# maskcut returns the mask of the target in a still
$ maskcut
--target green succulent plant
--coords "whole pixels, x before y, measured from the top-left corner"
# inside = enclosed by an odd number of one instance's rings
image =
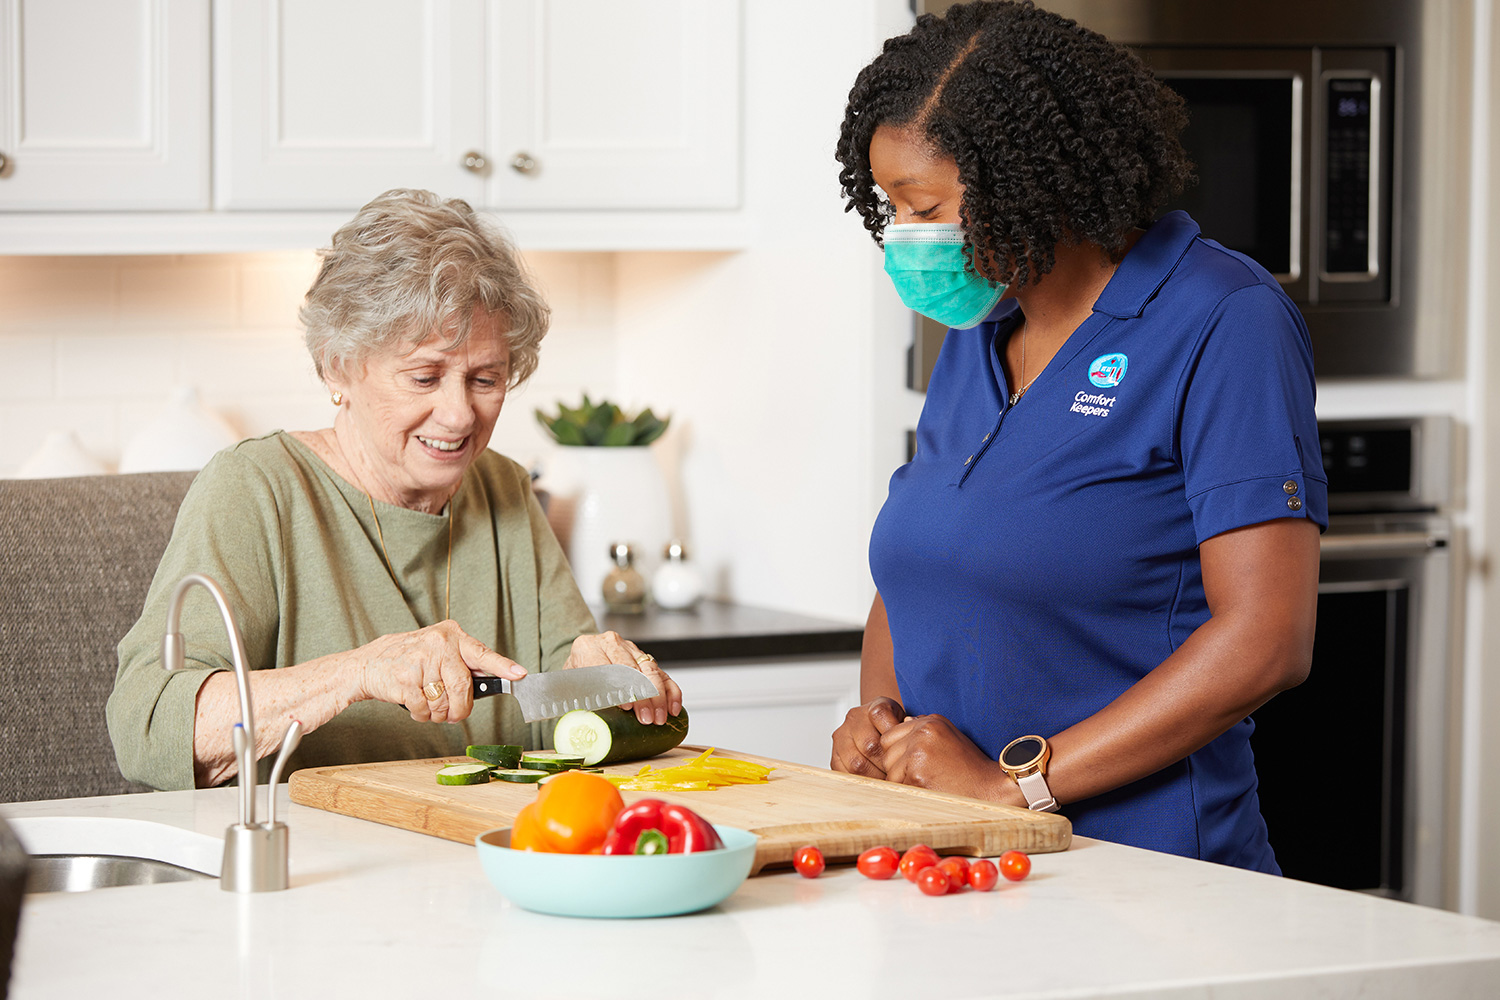
[[[632,417],[615,405],[604,400],[594,404],[585,393],[581,405],[575,408],[558,403],[558,415],[550,416],[541,409],[534,411],[538,421],[559,444],[574,446],[600,446],[619,447],[648,445],[666,432],[671,417],[658,418],[648,407]]]

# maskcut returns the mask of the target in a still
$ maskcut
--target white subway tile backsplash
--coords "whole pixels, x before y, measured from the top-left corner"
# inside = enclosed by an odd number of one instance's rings
[[[54,341],[52,337],[41,335],[0,337],[0,373],[0,401],[49,400],[55,397],[57,391]]]
[[[121,326],[178,329],[233,326],[238,314],[238,266],[233,255],[208,255],[201,257],[147,257],[120,265],[118,314]]]
[[[173,387],[193,384],[204,402],[248,437],[277,429],[312,429],[331,425],[333,411],[304,347],[296,313],[320,263],[312,251],[233,255],[102,257],[0,257],[0,374],[0,477],[12,475],[51,429],[76,430],[85,448],[114,468],[126,441],[165,405]],[[536,407],[551,409],[559,399],[575,403],[582,392],[613,399],[616,382],[615,254],[536,253],[526,258],[554,311],[551,332],[543,344],[540,369],[530,384],[512,393],[491,444],[526,465],[549,453],[552,444],[531,414]]]
[[[181,339],[176,335],[112,333],[86,334],[63,333],[55,336],[56,374],[59,396],[80,392],[91,398],[158,396],[165,398],[167,391],[179,381]]]

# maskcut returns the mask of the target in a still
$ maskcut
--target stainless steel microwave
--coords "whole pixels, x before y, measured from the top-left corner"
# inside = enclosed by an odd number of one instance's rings
[[[1172,208],[1187,209],[1206,236],[1251,256],[1273,273],[1304,314],[1313,338],[1316,371],[1320,377],[1441,376],[1452,369],[1451,331],[1418,332],[1424,255],[1417,251],[1423,129],[1421,97],[1424,9],[1442,0],[1043,0],[1038,2],[1132,48],[1187,101],[1190,119],[1184,138],[1199,180]],[[952,3],[928,0],[923,10],[938,13]]]

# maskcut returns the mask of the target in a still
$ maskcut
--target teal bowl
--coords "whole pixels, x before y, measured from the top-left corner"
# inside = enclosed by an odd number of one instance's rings
[[[647,856],[571,855],[512,850],[509,846],[510,827],[480,833],[475,841],[483,871],[495,887],[511,902],[527,910],[562,916],[601,918],[659,917],[696,912],[725,900],[747,879],[755,854],[758,836],[740,828],[715,826],[725,846],[721,849],[694,853]]]

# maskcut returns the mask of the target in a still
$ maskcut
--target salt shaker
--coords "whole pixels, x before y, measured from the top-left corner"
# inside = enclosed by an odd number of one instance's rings
[[[617,542],[610,546],[610,556],[615,565],[606,576],[603,583],[603,596],[609,612],[628,614],[639,614],[644,612],[647,587],[645,579],[633,565],[633,550],[628,543]]]
[[[692,608],[701,598],[704,588],[703,580],[695,566],[687,561],[687,551],[680,541],[674,540],[665,547],[663,563],[652,576],[652,594],[657,605],[667,610],[684,610]]]

